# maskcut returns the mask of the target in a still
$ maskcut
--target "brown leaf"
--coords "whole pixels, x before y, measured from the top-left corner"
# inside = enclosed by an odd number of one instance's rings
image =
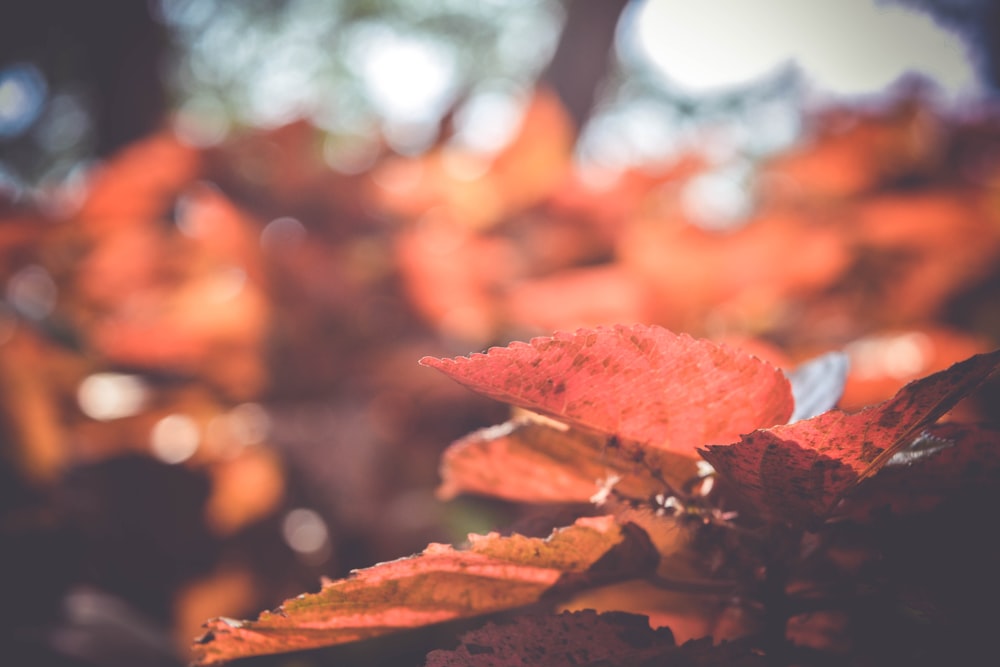
[[[633,576],[655,566],[656,554],[645,535],[636,526],[619,526],[611,516],[580,519],[572,526],[556,531],[547,539],[497,535],[471,536],[468,550],[456,550],[446,545],[432,544],[421,554],[356,571],[347,579],[325,583],[321,591],[288,600],[275,612],[263,612],[256,621],[212,620],[207,625],[207,631],[193,647],[196,664],[211,665],[246,656],[285,652],[341,644],[435,623],[476,616],[535,603],[548,594],[574,589],[591,581]]]
[[[725,665],[735,667],[760,667],[769,661],[745,641],[727,642],[716,645],[709,639],[690,641],[680,646],[676,646],[671,631],[665,628],[651,629],[645,616],[618,612],[598,614],[590,610],[555,615],[522,617],[509,624],[488,624],[463,636],[461,645],[454,651],[436,650],[429,654],[425,667],[520,667],[524,665],[614,667],[638,667],[668,665]]]
[[[650,325],[616,326],[534,338],[530,343],[515,342],[506,347],[492,347],[487,353],[452,359],[424,358],[419,363],[438,369],[477,392],[508,403],[547,414],[578,427],[693,456],[695,448],[706,444],[728,442],[754,429],[786,422],[793,410],[789,383],[778,369],[738,350]]]
[[[461,645],[454,651],[434,650],[427,658],[426,667],[510,667],[532,664],[553,667],[584,665],[598,663],[604,665],[633,665],[640,659],[677,649],[670,629],[651,629],[647,617],[625,613],[598,613],[592,610],[521,617],[509,624],[501,625],[490,623],[463,636]]]
[[[922,428],[934,422],[995,371],[1000,364],[1000,349],[991,353],[974,356],[943,371],[906,385],[890,400],[854,414],[834,410],[808,420],[756,431],[742,437],[740,442],[730,445],[708,447],[700,451],[705,459],[737,486],[739,491],[764,515],[797,523],[809,523],[826,517],[840,499],[862,479],[874,474],[885,465],[896,452],[910,442]]]
[[[695,459],[628,441],[617,441],[572,429],[564,429],[529,418],[519,418],[494,427],[479,430],[452,444],[442,457],[440,496],[447,500],[463,493],[482,494],[518,502],[588,502],[603,489],[613,485],[617,493],[633,499],[647,499],[666,491],[661,476],[677,487],[697,474]]]
[[[946,499],[965,492],[994,488],[1000,483],[1000,429],[996,426],[945,423],[930,426],[908,447],[898,452],[877,474],[866,480],[848,497],[844,507],[838,508],[837,515],[864,520],[883,513],[904,514],[929,511]]]

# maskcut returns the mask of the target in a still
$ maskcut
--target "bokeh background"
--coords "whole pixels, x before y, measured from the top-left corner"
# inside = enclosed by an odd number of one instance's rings
[[[905,383],[1000,342],[1000,7],[987,0],[918,0],[896,2],[793,0],[522,0],[458,1],[219,0],[39,0],[0,8],[0,535],[3,650],[29,665],[180,665],[201,622],[212,616],[247,617],[350,570],[513,523],[530,533],[533,509],[469,498],[442,503],[434,497],[439,453],[456,437],[506,418],[504,407],[481,399],[415,363],[422,355],[454,355],[584,325],[645,322],[740,345],[786,368],[827,350],[845,349],[853,364],[842,406],[849,410],[886,398]],[[996,385],[959,409],[996,422]]]

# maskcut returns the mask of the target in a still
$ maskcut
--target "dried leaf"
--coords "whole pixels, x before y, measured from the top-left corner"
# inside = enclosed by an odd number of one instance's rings
[[[563,429],[529,418],[519,418],[494,427],[479,430],[452,444],[442,457],[440,496],[447,500],[461,493],[482,494],[518,502],[589,502],[604,489],[614,487],[616,493],[632,499],[647,499],[666,491],[661,477],[678,486],[697,474],[696,460],[667,451],[654,449],[634,442],[616,441],[609,445],[608,439],[569,428]]]
[[[589,582],[631,576],[654,567],[657,555],[642,531],[634,526],[618,526],[612,517],[579,519],[573,526],[556,531],[547,539],[493,535],[471,536],[468,550],[456,550],[449,546],[433,544],[419,555],[356,571],[347,579],[325,583],[321,591],[288,600],[276,612],[263,612],[256,621],[214,620],[207,623],[207,631],[193,648],[196,664],[209,665],[243,657],[336,645],[384,635],[401,630],[533,604],[545,595],[570,590]]]
[[[848,498],[845,506],[837,510],[837,516],[848,516],[862,520],[889,513],[904,514],[929,511],[946,499],[962,493],[994,488],[1000,483],[1000,428],[993,426],[946,423],[932,426],[920,434],[914,442],[898,452],[877,474],[863,482]]]
[[[452,359],[424,358],[419,363],[436,368],[470,388],[495,399],[540,412],[582,428],[693,456],[696,447],[729,441],[754,429],[786,422],[792,412],[793,402],[788,382],[778,369],[738,350],[652,326],[615,326],[535,338],[529,343],[516,342],[506,347],[491,348],[487,353]]]
[[[881,468],[924,427],[934,422],[983,381],[1000,366],[1000,349],[991,353],[974,356],[945,370],[909,384],[888,401],[853,414],[833,410],[809,420],[756,431],[742,437],[740,442],[731,445],[711,446],[701,451],[705,459],[730,480],[761,514],[798,523],[809,523],[826,517],[840,499],[862,479],[871,476]]]

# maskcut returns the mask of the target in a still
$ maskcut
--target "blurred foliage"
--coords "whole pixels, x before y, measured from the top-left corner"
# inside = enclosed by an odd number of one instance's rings
[[[201,106],[214,104],[237,124],[274,125],[304,116],[320,126],[337,133],[364,134],[381,120],[434,124],[455,100],[478,89],[528,87],[537,77],[554,48],[561,13],[557,4],[532,0],[480,3],[379,1],[343,3],[336,0],[233,3],[167,0],[160,6],[166,23],[171,26],[181,47],[173,69],[174,88]],[[431,90],[392,91],[397,100],[388,100],[387,81],[405,87],[407,74],[426,77],[421,83]]]
[[[83,590],[110,594],[184,647],[206,617],[246,615],[313,586],[320,574],[331,576],[522,517],[529,526],[533,510],[463,499],[444,506],[434,499],[439,454],[453,438],[503,417],[502,410],[415,365],[420,356],[453,354],[557,329],[640,320],[735,343],[786,367],[828,349],[845,349],[853,362],[843,406],[851,408],[884,399],[906,382],[997,344],[1000,237],[996,193],[1000,126],[989,110],[948,117],[921,100],[919,89],[874,110],[832,108],[807,120],[807,139],[779,155],[730,170],[694,152],[660,166],[595,177],[574,162],[572,125],[554,95],[539,89],[512,141],[491,160],[445,143],[418,157],[382,153],[371,168],[351,176],[330,169],[308,123],[245,132],[214,148],[194,149],[165,132],[135,143],[89,173],[83,184],[54,191],[44,205],[7,204],[0,227],[5,294],[0,351],[5,488],[3,540],[20,545],[10,594],[36,600],[36,615],[18,615],[14,633],[73,622],[59,610]],[[743,200],[741,207],[717,209],[719,187]],[[968,405],[964,410],[994,418],[994,412]],[[47,644],[27,643],[31,650],[57,650]]]
[[[27,602],[4,617],[25,654],[56,664],[176,663],[202,620],[215,615],[244,616],[354,568],[519,518],[530,524],[532,510],[465,499],[445,507],[434,499],[438,456],[451,439],[502,418],[501,409],[416,366],[421,356],[455,354],[560,328],[643,321],[739,344],[786,367],[825,350],[846,348],[854,363],[844,406],[855,407],[887,397],[906,381],[998,344],[1000,123],[987,104],[946,112],[908,83],[864,109],[835,107],[801,117],[793,86],[758,95],[735,124],[722,123],[728,102],[701,124],[694,108],[665,98],[631,105],[625,131],[595,134],[622,159],[597,160],[550,89],[532,85],[554,44],[560,12],[553,4],[527,1],[504,3],[163,2],[162,14],[188,50],[174,53],[177,116],[164,128],[162,108],[109,142],[97,141],[98,108],[86,90],[53,78],[39,88],[49,105],[30,130],[5,143],[0,176],[0,425],[3,465],[0,539],[13,547],[3,584],[9,598]],[[486,141],[454,115],[436,119],[419,155],[393,139],[395,128],[373,127],[377,104],[346,57],[355,43],[415,20],[426,37],[447,34],[455,82],[443,98],[446,107],[473,93],[514,94],[507,133]],[[283,58],[311,63],[316,85],[291,79],[294,105],[259,115],[273,92],[250,92]],[[128,658],[72,652],[48,638],[58,630],[84,637],[155,638],[121,647]],[[131,118],[145,97],[141,86],[117,103]],[[75,15],[53,0],[38,6],[72,27]],[[154,44],[163,24],[117,35]],[[214,91],[185,101],[177,91],[198,84]],[[635,153],[660,160],[626,168]],[[639,99],[638,88],[623,84],[625,99]]]

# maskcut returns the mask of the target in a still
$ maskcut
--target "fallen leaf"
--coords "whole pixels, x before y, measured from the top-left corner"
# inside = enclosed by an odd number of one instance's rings
[[[887,260],[889,268],[874,275],[860,288],[878,295],[884,311],[880,315],[883,321],[912,322],[933,318],[954,294],[987,278],[995,269],[997,256],[1000,251],[1000,229],[985,218],[993,204],[982,201],[978,188],[927,188],[917,193],[885,194],[864,200],[857,210],[854,231],[860,255]]]
[[[812,136],[784,154],[770,160],[765,173],[776,181],[787,184],[799,198],[826,201],[852,197],[876,187],[882,182],[924,167],[939,156],[941,131],[937,114],[927,113],[923,106],[911,99],[900,99],[893,107],[874,114],[848,108],[832,109],[813,119]]]
[[[496,330],[495,313],[496,293],[518,276],[519,260],[515,246],[504,237],[486,237],[474,234],[454,220],[444,211],[424,216],[422,225],[397,234],[395,238],[395,257],[409,301],[423,317],[449,335],[468,340],[489,340]]]
[[[687,222],[679,211],[655,216],[643,216],[627,221],[617,242],[616,253],[619,262],[654,298],[656,321],[684,330],[704,328],[706,318],[723,316],[731,329],[753,332],[768,328],[793,304],[836,283],[850,267],[851,253],[842,231],[833,226],[778,210],[763,211],[737,230],[723,232],[705,230]]]
[[[733,483],[739,491],[763,515],[796,523],[811,523],[826,517],[841,498],[861,480],[876,473],[923,428],[935,421],[994,372],[1000,364],[1000,350],[970,358],[943,371],[906,385],[890,400],[854,414],[833,410],[811,419],[745,434],[736,444],[711,446],[700,450],[704,458]]]
[[[227,536],[235,534],[239,530],[274,513],[285,493],[285,475],[280,461],[275,451],[264,447],[248,447],[233,456],[222,458],[211,465],[210,470],[213,482],[212,493],[205,507],[206,522],[216,534]]]
[[[843,507],[837,509],[837,515],[863,520],[883,516],[886,512],[896,515],[930,511],[944,500],[959,494],[994,488],[1000,483],[1000,426],[943,423],[931,426],[920,434],[910,445],[896,453],[878,473],[863,482],[847,499]]]
[[[641,321],[647,319],[649,296],[646,292],[645,285],[616,263],[582,268],[565,269],[544,277],[519,282],[511,288],[506,296],[504,307],[510,321],[519,327],[537,331],[548,331],[583,325],[587,327],[606,325],[624,321]]]
[[[794,403],[788,383],[780,370],[741,351],[658,327],[619,325],[531,339],[531,343],[515,342],[506,347],[493,347],[486,353],[452,359],[425,357],[419,363],[436,368],[475,391],[495,399],[549,415],[577,427],[692,456],[697,446],[728,442],[754,429],[787,422]]]
[[[93,233],[104,233],[125,227],[144,224],[146,220],[157,219],[169,209],[172,200],[183,186],[196,178],[201,168],[201,158],[196,150],[182,144],[172,133],[164,132],[144,139],[127,146],[111,159],[95,168],[88,176],[87,194],[78,213],[79,223]]]
[[[385,635],[396,631],[534,604],[547,595],[572,590],[589,582],[635,576],[656,566],[657,555],[643,532],[632,525],[620,526],[610,516],[580,519],[572,526],[556,531],[547,539],[497,535],[471,536],[468,549],[458,550],[446,545],[433,544],[420,554],[356,571],[349,578],[323,584],[322,591],[287,600],[276,612],[263,612],[256,621],[212,620],[193,648],[196,664],[211,665],[242,657],[329,646]]]

